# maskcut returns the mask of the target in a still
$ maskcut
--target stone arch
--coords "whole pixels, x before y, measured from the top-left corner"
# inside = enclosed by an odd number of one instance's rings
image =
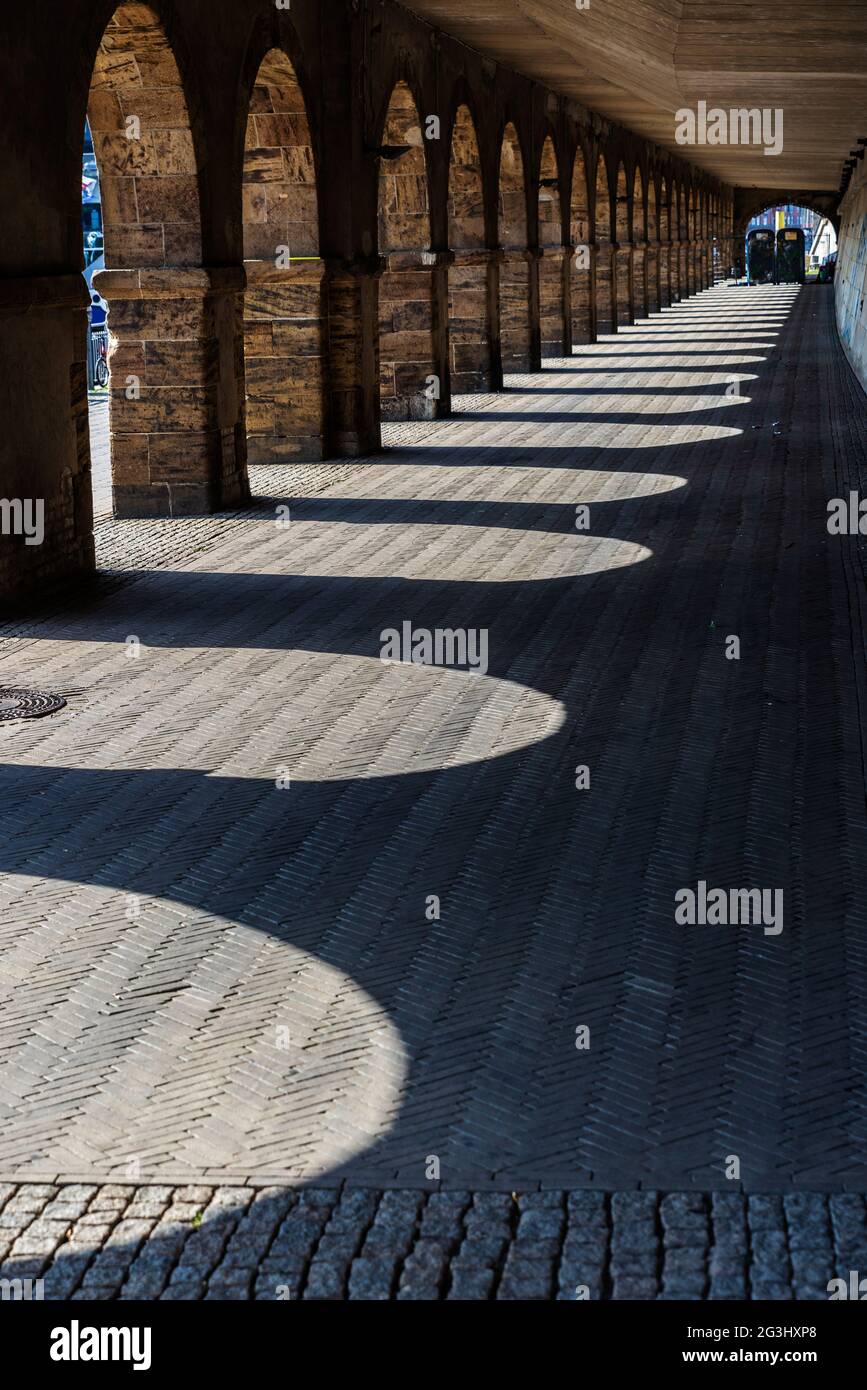
[[[483,182],[479,147],[474,120],[467,104],[463,101],[457,109],[452,129],[447,207],[449,247],[454,259],[448,271],[448,308],[451,390],[460,393],[485,391],[493,389],[488,304],[489,255],[486,249]]]
[[[322,458],[325,402],[325,313],[323,301],[323,263],[319,256],[319,221],[315,161],[305,99],[292,63],[282,49],[273,48],[264,54],[255,78],[247,118],[242,180],[242,221],[246,280],[244,336],[248,456],[250,464],[279,463]]]
[[[113,12],[98,46],[88,100],[88,114],[102,189],[106,270],[94,276],[94,285],[108,303],[111,344],[110,425],[113,510],[120,517],[176,515],[236,504],[248,495],[241,391],[241,274],[206,270],[203,265],[199,171],[189,112],[179,66],[157,12],[136,0],[125,0]]]
[[[416,101],[407,82],[401,78],[392,89],[382,132],[379,160],[378,199],[379,250],[387,265],[379,280],[378,297],[380,400],[382,417],[387,420],[435,418],[443,388],[438,376],[434,316],[435,285],[430,262],[430,199],[422,125]]]
[[[539,311],[541,350],[541,357],[562,357],[565,351],[566,332],[565,311],[565,274],[568,269],[563,244],[559,167],[553,137],[548,132],[543,143],[540,159],[538,199],[539,273]]]
[[[613,307],[614,286],[610,186],[606,159],[600,151],[597,159],[594,196],[595,272],[596,323],[598,333],[607,333],[613,331],[615,322]]]
[[[574,159],[571,188],[570,221],[570,238],[573,250],[570,266],[571,276],[570,298],[571,312],[571,336],[573,345],[595,341],[595,325],[591,252],[590,191],[588,185],[587,164],[583,147],[579,143]]]
[[[633,301],[633,250],[630,239],[630,186],[625,166],[620,162],[617,173],[615,207],[615,239],[617,247],[615,257],[615,289],[614,300],[617,326],[622,326],[634,322]]]
[[[503,249],[499,277],[500,338],[503,372],[527,372],[532,366],[532,321],[530,265],[527,247],[527,204],[523,154],[515,125],[509,121],[505,126],[500,144],[498,199],[499,240]]]

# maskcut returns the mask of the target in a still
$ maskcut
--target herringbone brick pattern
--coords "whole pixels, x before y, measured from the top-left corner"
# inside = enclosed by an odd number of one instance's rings
[[[10,1179],[220,1184],[358,1179],[413,1188],[532,1187],[732,1191],[731,1158],[746,1190],[867,1188],[865,1062],[864,623],[861,541],[827,535],[826,500],[858,486],[866,439],[863,403],[834,342],[831,292],[814,286],[750,291],[721,287],[463,407],[453,420],[402,428],[394,451],[370,460],[263,471],[254,508],[199,521],[99,523],[104,579],[54,612],[5,629],[0,681],[67,692],[68,707],[50,720],[6,726],[0,906],[0,1174]],[[382,630],[401,626],[488,629],[488,673],[379,661]],[[724,888],[783,889],[785,927],[677,925],[673,894],[700,881]],[[589,506],[589,529],[575,530],[580,505]],[[740,638],[740,660],[725,657],[730,636]]]

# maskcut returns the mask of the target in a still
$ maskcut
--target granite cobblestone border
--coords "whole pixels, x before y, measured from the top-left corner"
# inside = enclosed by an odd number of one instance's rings
[[[41,1281],[45,1300],[258,1300],[441,1301],[710,1300],[825,1301],[830,1280],[867,1267],[867,1206],[862,1195],[552,1191],[523,1193],[403,1190],[354,1187],[261,1188],[27,1183],[0,1185],[0,1281]]]

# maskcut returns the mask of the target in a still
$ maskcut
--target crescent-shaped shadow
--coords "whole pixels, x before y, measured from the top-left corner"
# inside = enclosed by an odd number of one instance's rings
[[[726,485],[737,483],[741,507],[764,500],[763,524],[779,539],[783,503],[762,472],[746,472],[756,440],[739,430],[656,448],[644,494],[591,503],[592,534],[574,534],[580,475],[568,502],[321,496],[293,504],[292,535],[315,538],[302,573],[273,525],[274,498],[263,501],[250,558],[236,551],[230,568],[149,571],[103,598],[38,622],[30,635],[57,643],[88,700],[34,735],[3,774],[8,797],[0,826],[6,907],[20,905],[20,937],[8,940],[0,984],[13,1011],[21,984],[43,992],[44,1018],[2,1069],[4,1168],[124,1172],[134,1156],[145,1175],[270,1175],[288,1180],[424,1182],[431,1155],[446,1180],[469,1185],[500,1177],[642,1182],[660,1173],[708,1171],[726,1143],[764,1172],[809,1162],[796,1124],[771,1154],[764,1134],[737,1120],[756,1032],[780,1023],[779,961],[802,949],[801,916],[779,942],[733,935],[687,939],[673,920],[673,892],[703,876],[740,885],[750,874],[742,849],[718,854],[703,822],[750,793],[749,751],[783,790],[785,766],[768,766],[763,734],[771,702],[779,738],[796,746],[796,687],[722,658],[724,634],[747,625],[766,643],[788,611],[778,592],[779,550],[758,532],[733,547],[741,512],[727,510]],[[381,663],[382,632],[402,624],[487,631],[486,673]],[[478,467],[575,471],[596,449],[453,448],[447,457],[420,446],[394,452],[394,463]],[[678,1111],[697,1048],[732,999],[726,1066],[706,1082],[698,1121]],[[801,640],[813,683],[838,681],[828,613],[805,615]],[[796,592],[827,593],[825,548],[800,553]],[[787,845],[770,845],[763,871],[788,889],[798,874]],[[766,1016],[737,1011],[737,970],[747,960]],[[626,479],[648,453],[632,447],[604,454],[604,467]],[[416,539],[425,563],[394,574],[388,547]],[[485,578],[473,575],[463,528],[486,530]],[[69,716],[80,722],[81,767],[64,763]],[[130,634],[142,652],[122,670],[127,707],[111,702]],[[830,960],[843,953],[842,923],[828,922],[823,941]],[[338,552],[348,572],[335,574],[334,527],[359,535]],[[704,970],[710,1014],[683,982]],[[788,1104],[789,1080],[776,1075],[770,1109]],[[595,1041],[587,1058],[573,1041],[584,1023]],[[837,775],[826,763],[810,769],[820,788]],[[590,788],[575,785],[579,767],[591,768]]]

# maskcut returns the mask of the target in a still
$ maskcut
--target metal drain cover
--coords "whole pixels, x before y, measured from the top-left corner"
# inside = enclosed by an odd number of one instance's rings
[[[43,692],[0,687],[0,722],[18,719],[36,718],[56,712],[66,706],[66,700],[59,696]]]

